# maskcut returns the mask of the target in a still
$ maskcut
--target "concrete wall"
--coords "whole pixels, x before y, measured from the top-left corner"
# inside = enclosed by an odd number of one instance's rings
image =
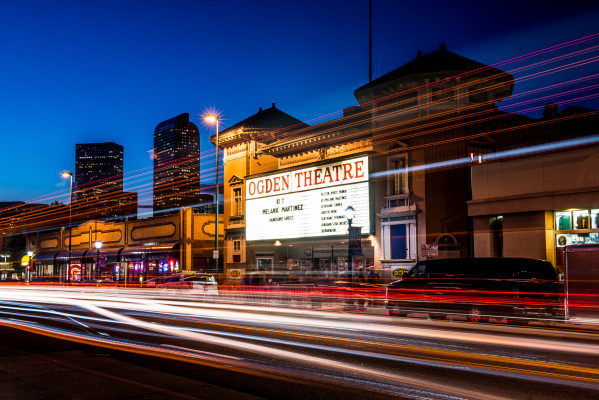
[[[478,165],[472,167],[472,200],[478,200],[519,196],[529,194],[579,190],[599,186],[599,147],[587,148],[508,161]]]

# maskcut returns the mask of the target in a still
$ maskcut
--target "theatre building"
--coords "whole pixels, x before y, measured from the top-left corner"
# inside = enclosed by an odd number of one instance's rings
[[[345,109],[342,117],[313,126],[291,122],[286,128],[253,130],[251,123],[260,120],[261,112],[228,130],[220,142],[225,154],[225,175],[226,267],[239,277],[248,271],[286,272],[300,276],[311,273],[329,275],[339,274],[350,268],[350,252],[352,270],[372,271],[380,277],[393,279],[422,259],[467,256],[472,255],[472,225],[467,213],[467,202],[470,198],[470,165],[489,145],[479,134],[495,127],[491,121],[511,116],[497,111],[497,103],[510,96],[513,88],[513,77],[509,74],[442,49],[418,58],[357,89],[354,93],[359,105]],[[360,239],[360,245],[349,250],[347,220],[344,210],[350,206],[356,211],[351,227],[360,229],[359,235],[352,229],[352,236]]]

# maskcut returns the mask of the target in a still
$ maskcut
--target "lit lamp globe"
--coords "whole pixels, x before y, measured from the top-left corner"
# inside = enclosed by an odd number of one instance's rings
[[[209,114],[204,116],[205,121],[210,122],[208,123],[213,123],[219,120],[219,118],[218,116],[213,114]]]
[[[95,241],[94,244],[95,248],[98,249],[98,250],[102,248],[102,242],[98,240],[99,241]]]
[[[345,215],[348,220],[353,220],[355,216],[355,211],[353,207],[352,206],[348,206],[345,211]]]

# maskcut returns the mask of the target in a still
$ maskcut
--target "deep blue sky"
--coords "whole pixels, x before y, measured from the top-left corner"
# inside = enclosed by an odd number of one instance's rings
[[[153,146],[153,130],[159,122],[188,111],[202,135],[202,152],[214,152],[207,139],[214,131],[202,124],[199,115],[211,108],[221,112],[223,129],[276,102],[278,108],[302,120],[310,120],[356,104],[352,91],[368,81],[368,0],[236,1],[66,1],[4,1],[0,6],[0,88],[0,118],[3,170],[0,176],[0,201],[49,201],[49,193],[67,194],[69,184],[58,175],[62,169],[74,170],[75,143],[114,141],[125,147],[125,174],[144,169],[151,175],[149,152]],[[417,51],[432,52],[444,41],[450,51],[489,64],[599,31],[599,8],[596,1],[426,1],[374,0],[373,79],[413,59]]]

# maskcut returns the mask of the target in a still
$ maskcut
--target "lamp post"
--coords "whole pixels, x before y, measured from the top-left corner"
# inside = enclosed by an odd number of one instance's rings
[[[65,178],[70,177],[70,186],[69,209],[69,242],[68,257],[68,261],[66,274],[66,279],[68,282],[70,273],[71,261],[72,237],[72,203],[73,195],[72,197],[73,191],[73,174],[69,171],[64,171],[60,174]]]
[[[218,280],[219,254],[219,115],[210,114],[204,116],[205,121],[216,124],[216,137],[215,141],[216,149],[216,157],[215,190],[215,249],[213,255],[214,260],[215,258],[215,274]]]
[[[350,276],[353,281],[353,267],[352,262],[353,262],[352,258],[353,254],[352,239],[352,221],[355,216],[355,211],[352,206],[348,206],[345,211],[345,215],[348,222],[348,269],[350,272]]]
[[[27,274],[26,279],[28,283],[31,279],[31,262],[33,254],[33,253],[30,249],[27,253],[28,257],[29,257],[27,269]]]
[[[99,266],[99,260],[100,256],[99,253],[101,248],[103,244],[100,240],[96,240],[94,243],[94,245],[97,250],[97,256],[96,267],[95,267],[93,272],[93,276],[91,276],[91,279],[95,279],[96,272]]]

